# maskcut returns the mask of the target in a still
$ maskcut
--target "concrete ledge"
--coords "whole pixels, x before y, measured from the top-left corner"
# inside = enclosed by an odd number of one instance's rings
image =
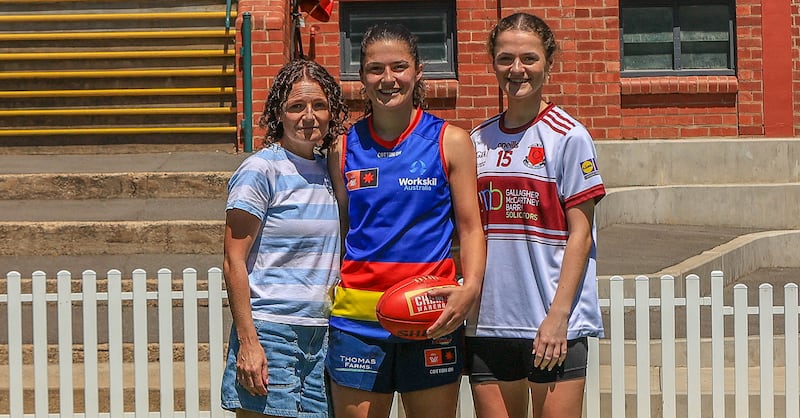
[[[800,216],[798,216],[798,202],[800,202],[800,182],[795,183],[759,184],[680,185],[618,188],[608,190],[608,194],[598,205],[596,213],[596,223],[598,229],[615,224],[647,224],[704,225],[774,229],[800,229]]]
[[[735,281],[737,277],[741,277],[763,267],[773,266],[790,267],[800,267],[800,230],[770,231],[745,235],[668,268],[656,273],[658,277],[667,274],[677,277],[684,277],[689,274],[696,274],[702,277],[710,277],[712,271],[719,270],[724,272],[726,285]]]
[[[59,256],[63,255],[116,254],[166,253],[175,254],[221,254],[224,228],[224,221],[168,221],[132,222],[0,222],[0,235],[5,238],[0,245],[0,255],[17,256],[44,255]]]
[[[649,185],[749,183],[789,183],[800,182],[800,138],[772,139],[714,139],[653,140],[635,141],[595,141],[603,181],[607,187],[642,186]]]
[[[95,199],[134,198],[141,199],[164,198],[206,198],[223,199],[227,192],[225,188],[232,172],[183,172],[179,173],[153,172],[138,172],[134,173],[74,173],[12,174],[0,175],[0,200],[20,200]]]

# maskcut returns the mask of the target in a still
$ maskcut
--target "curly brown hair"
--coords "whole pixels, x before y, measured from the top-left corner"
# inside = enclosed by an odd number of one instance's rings
[[[417,39],[404,25],[396,23],[389,23],[383,22],[369,27],[364,34],[361,44],[360,51],[360,60],[361,70],[363,71],[365,62],[366,50],[370,45],[377,41],[396,41],[404,43],[408,46],[408,51],[414,60],[415,69],[419,67],[421,63],[421,57],[419,52]],[[413,103],[414,107],[425,107],[426,83],[421,79],[414,85],[413,96]],[[364,118],[372,114],[372,102],[365,96],[364,109]],[[364,96],[365,89],[362,86],[361,92]]]
[[[347,131],[347,121],[349,117],[349,109],[344,100],[340,85],[323,66],[313,61],[305,59],[296,59],[283,66],[276,76],[267,98],[264,111],[259,120],[259,126],[266,129],[265,145],[274,143],[281,139],[284,133],[284,128],[281,122],[284,106],[295,83],[304,78],[313,80],[318,83],[326,97],[330,108],[331,118],[327,135],[323,139],[321,150],[329,148],[336,138]]]

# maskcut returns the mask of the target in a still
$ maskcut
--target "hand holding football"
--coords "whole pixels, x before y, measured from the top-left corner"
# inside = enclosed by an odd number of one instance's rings
[[[377,318],[382,327],[397,337],[414,340],[424,340],[428,338],[426,331],[440,316],[446,305],[446,297],[432,297],[427,294],[431,289],[459,286],[454,280],[431,275],[424,276],[416,276],[400,281],[385,291],[377,303],[376,310]]]

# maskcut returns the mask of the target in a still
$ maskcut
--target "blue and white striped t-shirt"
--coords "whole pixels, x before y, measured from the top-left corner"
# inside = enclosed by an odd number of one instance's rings
[[[262,220],[262,230],[253,243],[247,262],[253,318],[287,324],[318,326],[326,326],[331,307],[331,293],[338,280],[340,262],[340,232],[337,206],[324,159],[318,157],[313,161],[294,155],[278,145],[273,144],[246,159],[229,180],[226,210],[240,209],[252,214]]]

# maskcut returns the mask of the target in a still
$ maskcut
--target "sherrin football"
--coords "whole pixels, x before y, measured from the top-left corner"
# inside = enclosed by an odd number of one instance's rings
[[[459,286],[454,280],[431,275],[409,277],[397,283],[385,291],[378,301],[376,308],[377,318],[382,327],[397,337],[414,340],[423,340],[427,339],[426,331],[439,317],[446,305],[446,298],[428,296],[427,292],[433,289]]]

